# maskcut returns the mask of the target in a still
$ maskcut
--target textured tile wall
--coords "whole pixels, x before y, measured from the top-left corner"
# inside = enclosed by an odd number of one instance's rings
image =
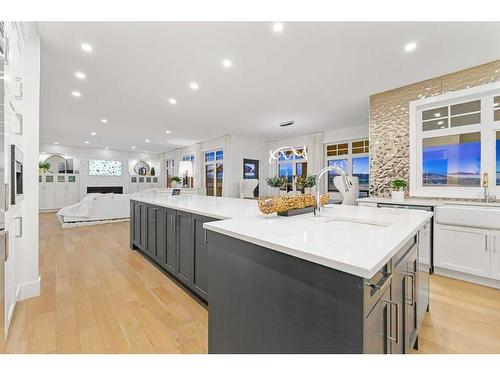
[[[450,91],[454,91],[493,82],[500,81],[500,59],[489,63],[460,71],[374,95],[370,96],[370,121],[369,128],[370,150],[370,194],[377,196],[387,196],[389,193],[388,182],[395,178],[401,178],[409,181],[409,102],[420,98],[438,95]]]

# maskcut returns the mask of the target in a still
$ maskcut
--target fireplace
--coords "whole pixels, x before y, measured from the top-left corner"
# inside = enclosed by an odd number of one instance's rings
[[[123,194],[123,186],[88,186],[87,189],[87,193],[106,193]]]

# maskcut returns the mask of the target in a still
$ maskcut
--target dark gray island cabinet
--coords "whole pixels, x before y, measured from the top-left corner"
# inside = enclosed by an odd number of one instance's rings
[[[208,231],[210,301],[209,306],[209,353],[407,353],[418,346],[417,338],[422,318],[419,314],[428,307],[428,298],[419,298],[419,284],[427,285],[428,272],[419,272],[418,263],[419,233],[411,237],[383,267],[370,279],[366,279],[213,231]]]
[[[208,301],[208,271],[207,266],[208,254],[206,231],[203,227],[203,223],[218,220],[213,218],[203,216],[179,210],[131,200],[130,225],[130,247],[137,250],[175,278],[204,301]]]

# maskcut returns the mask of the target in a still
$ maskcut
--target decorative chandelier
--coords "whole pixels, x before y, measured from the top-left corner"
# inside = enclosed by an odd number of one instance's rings
[[[307,150],[306,146],[303,146],[302,150],[289,146],[283,146],[273,151],[271,150],[269,151],[270,155],[269,160],[269,164],[272,164],[273,160],[278,160],[282,156],[284,160],[291,160],[295,156],[303,158],[304,160],[308,160]]]

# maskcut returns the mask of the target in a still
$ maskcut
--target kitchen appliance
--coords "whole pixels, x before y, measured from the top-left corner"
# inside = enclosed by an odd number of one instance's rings
[[[15,145],[11,145],[11,204],[15,205],[15,204],[20,202],[23,198],[23,173],[24,155],[22,151]]]

